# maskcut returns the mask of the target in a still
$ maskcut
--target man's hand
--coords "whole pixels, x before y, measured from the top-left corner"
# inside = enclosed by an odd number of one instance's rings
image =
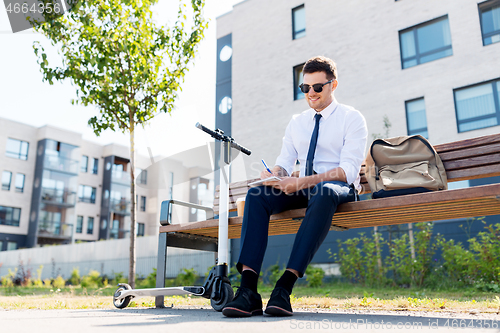
[[[269,173],[267,169],[265,169],[261,171],[260,177],[261,179],[265,179],[270,177],[274,175],[270,173]]]
[[[275,166],[271,169],[272,173],[269,173],[266,168],[261,172],[260,177],[262,179],[268,178],[274,175],[281,178],[282,177],[287,177],[288,175],[287,171],[280,166]]]
[[[286,194],[290,194],[302,189],[305,187],[303,183],[304,178],[289,177],[285,177],[280,181],[273,181],[265,182],[264,185],[268,185],[280,190]]]

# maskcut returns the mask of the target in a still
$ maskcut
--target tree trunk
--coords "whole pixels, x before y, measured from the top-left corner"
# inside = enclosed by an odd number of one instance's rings
[[[414,275],[414,268],[416,256],[415,254],[414,239],[412,224],[413,223],[408,223],[409,243],[410,243],[411,261],[412,266],[411,275],[412,280],[414,280],[415,276]]]
[[[129,270],[129,278],[128,276],[129,285],[133,288],[135,288],[136,262],[136,233],[135,229],[136,219],[136,199],[135,176],[135,152],[134,129],[134,115],[132,111],[130,111],[129,120],[130,118],[130,165],[131,187],[131,215],[130,238],[130,247]]]
[[[416,257],[415,253],[414,240],[413,232],[412,223],[408,223],[409,236],[410,248],[412,261],[414,261]]]
[[[378,228],[376,225],[374,228],[374,236],[376,248],[377,260],[377,264],[379,272],[379,275],[382,276],[382,264],[380,247],[379,240]]]

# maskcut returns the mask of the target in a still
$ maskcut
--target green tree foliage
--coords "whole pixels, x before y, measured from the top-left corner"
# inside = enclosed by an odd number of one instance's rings
[[[98,115],[91,117],[88,123],[97,135],[108,129],[128,132],[130,136],[131,178],[131,212],[129,284],[135,287],[135,243],[136,237],[135,224],[136,220],[135,185],[135,151],[134,130],[137,125],[143,125],[160,112],[170,113],[190,64],[194,58],[197,46],[203,37],[207,24],[202,14],[204,0],[190,0],[190,8],[180,2],[176,22],[170,27],[159,25],[153,20],[152,5],[156,4],[157,0],[88,0],[77,3],[70,12],[59,18],[45,17],[46,22],[34,29],[46,36],[57,49],[62,61],[60,66],[52,66],[40,42],[35,42],[33,46],[44,80],[52,84],[56,81],[69,79],[76,88],[77,97],[72,103],[97,107]],[[192,21],[188,19],[188,15],[192,15]]]

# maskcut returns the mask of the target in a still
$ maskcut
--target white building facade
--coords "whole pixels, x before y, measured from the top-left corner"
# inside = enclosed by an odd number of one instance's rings
[[[39,128],[0,118],[0,172],[2,176],[2,187],[0,191],[0,251],[13,250],[53,244],[66,244],[91,241],[128,238],[131,227],[130,152],[128,147],[112,144],[103,146],[83,139],[80,134],[49,126]],[[181,159],[143,156],[136,154],[136,204],[137,210],[136,229],[138,237],[158,235],[161,202],[172,198],[211,205],[212,196],[205,194],[214,192],[210,171],[190,161],[187,166]],[[177,223],[195,219],[197,215],[186,209],[172,212],[172,220]]]
[[[297,87],[300,83],[302,65],[312,56],[323,55],[336,60],[340,84],[334,94],[340,103],[350,105],[361,111],[366,118],[371,140],[374,135],[384,133],[383,119],[386,115],[391,124],[389,136],[422,134],[435,144],[476,137],[500,132],[500,2],[496,0],[483,1],[471,0],[413,0],[338,1],[316,0],[246,0],[234,6],[233,11],[217,18],[217,39],[232,36],[232,69],[231,77],[232,111],[231,130],[234,137],[253,151],[244,168],[234,169],[232,182],[257,176],[261,168],[250,167],[258,164],[262,158],[272,165],[280,151],[282,137],[291,116],[309,108]]]

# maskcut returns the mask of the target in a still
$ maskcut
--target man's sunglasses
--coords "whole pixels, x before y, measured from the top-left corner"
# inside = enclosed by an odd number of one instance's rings
[[[329,80],[328,82],[322,84],[320,83],[315,84],[311,86],[312,85],[304,84],[300,84],[299,87],[304,94],[307,94],[312,86],[312,88],[313,88],[316,93],[319,93],[323,91],[323,86],[328,85],[326,84],[332,83],[333,80]]]

